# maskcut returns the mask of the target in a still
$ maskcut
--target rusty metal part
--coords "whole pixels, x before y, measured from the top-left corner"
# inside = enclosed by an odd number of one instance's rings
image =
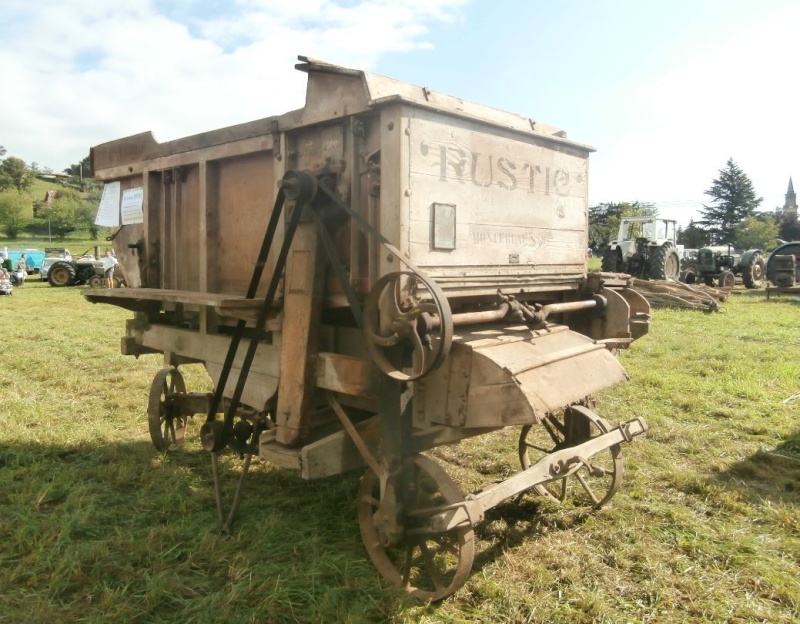
[[[370,451],[367,445],[338,401],[333,393],[329,392],[327,394],[328,403],[334,411],[343,427],[354,444],[367,465],[371,470],[377,474],[380,470],[380,466],[378,462]]]
[[[602,427],[610,429],[606,433],[591,434],[582,442],[573,447],[564,447],[544,454],[539,461],[518,473],[477,493],[467,496],[464,501],[436,510],[422,522],[414,528],[415,533],[447,531],[459,528],[470,528],[489,510],[515,496],[544,484],[573,477],[581,470],[587,471],[575,480],[596,509],[612,497],[621,478],[621,472],[616,470],[616,457],[612,454],[613,463],[609,465],[593,459],[597,455],[605,452],[648,431],[647,423],[641,418],[636,418],[613,428],[603,420]],[[587,475],[605,480],[602,488],[588,479]],[[581,407],[578,411],[584,414],[593,412]]]
[[[364,331],[366,347],[376,365],[388,376],[399,381],[409,381],[419,379],[438,368],[448,355],[452,341],[453,331],[452,315],[447,299],[435,282],[412,271],[402,271],[385,275],[373,286],[364,303]],[[419,283],[427,290],[432,300],[421,300],[417,293]]]
[[[421,454],[413,458],[408,474],[408,482],[400,488],[410,490],[405,535],[395,540],[382,529],[380,481],[374,471],[368,471],[361,479],[358,501],[358,518],[363,542],[370,558],[382,576],[391,583],[404,589],[411,597],[423,601],[438,601],[454,593],[468,578],[474,559],[474,530],[468,524],[436,533],[414,531],[415,526],[423,526],[426,520],[443,509],[463,502],[463,496],[457,486],[437,463]]]
[[[594,509],[598,509],[610,501],[620,486],[623,475],[623,465],[620,444],[610,446],[605,452],[589,458],[579,455],[557,462],[550,467],[550,475],[555,478],[547,483],[536,485],[532,488],[536,493],[562,503],[571,489],[578,491],[573,493],[574,498],[586,497]],[[562,418],[550,415],[542,421],[541,425],[529,425],[522,428],[518,445],[520,461],[523,469],[527,469],[545,456],[556,451],[576,446],[592,438],[610,431],[612,427],[592,410],[580,405],[574,405],[564,411]],[[631,441],[632,437],[625,423],[620,430],[625,441]]]
[[[453,326],[461,326],[473,324],[488,323],[502,320],[508,315],[511,310],[511,303],[503,303],[497,309],[491,310],[452,314]]]
[[[151,439],[156,449],[160,451],[168,451],[176,449],[183,443],[187,418],[187,414],[182,411],[180,403],[180,395],[186,395],[186,386],[182,375],[176,368],[166,368],[159,371],[155,376],[150,388],[148,408],[148,422]]]
[[[238,480],[233,502],[226,519],[224,512],[224,506],[222,498],[221,484],[219,475],[218,452],[210,452],[211,458],[214,493],[217,513],[218,529],[222,535],[227,536],[231,535],[231,528],[237,514],[241,499],[246,478],[248,474],[252,459],[252,454],[245,454],[242,471]]]
[[[545,322],[551,314],[561,314],[575,312],[595,308],[602,310],[606,305],[605,299],[599,295],[595,295],[593,299],[578,301],[548,304],[531,310],[530,306],[522,305],[522,310],[529,322],[536,324],[540,324]]]

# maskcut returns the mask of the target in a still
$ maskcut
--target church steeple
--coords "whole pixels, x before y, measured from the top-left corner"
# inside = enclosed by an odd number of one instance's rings
[[[796,194],[793,188],[793,184],[791,176],[790,177],[786,196],[785,204],[783,208],[784,213],[792,213],[796,216],[798,209]]]

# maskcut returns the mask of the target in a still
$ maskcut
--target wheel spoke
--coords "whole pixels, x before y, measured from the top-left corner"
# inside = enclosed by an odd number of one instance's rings
[[[580,473],[581,472],[576,472],[574,475],[576,479],[581,485],[592,501],[595,506],[599,503],[599,498],[596,496],[588,483]]]
[[[368,332],[368,339],[372,341],[375,344],[381,347],[387,347],[394,346],[399,343],[399,338],[396,334],[392,333],[391,335],[386,336],[372,332]]]
[[[407,589],[410,585],[410,579],[413,561],[413,551],[416,545],[412,544],[407,547],[406,552],[405,560],[403,569],[402,582],[402,586]]]
[[[534,449],[543,453],[548,454],[554,451],[554,447],[550,447],[550,448],[537,445],[533,443],[525,441],[525,445],[529,448]]]
[[[420,546],[421,552],[425,567],[432,581],[437,592],[442,590],[445,586],[445,583],[438,569],[434,560],[434,556],[430,551],[425,541],[421,541]]]
[[[422,341],[419,335],[415,330],[410,333],[410,340],[413,345],[413,353],[412,358],[413,366],[412,368],[414,377],[421,375],[426,369],[426,362],[428,355],[428,351],[422,343]]]

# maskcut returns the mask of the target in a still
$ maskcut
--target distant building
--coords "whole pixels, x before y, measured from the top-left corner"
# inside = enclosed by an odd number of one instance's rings
[[[793,186],[792,178],[790,176],[787,192],[785,198],[785,204],[783,208],[783,213],[788,216],[791,215],[797,218],[798,209],[797,198]]]

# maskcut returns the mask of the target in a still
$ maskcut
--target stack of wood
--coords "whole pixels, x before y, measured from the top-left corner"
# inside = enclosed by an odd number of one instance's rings
[[[631,279],[631,287],[637,291],[648,300],[652,307],[666,307],[696,309],[708,312],[718,311],[722,302],[726,301],[730,294],[730,289],[721,289],[698,284],[686,284],[670,280],[645,280],[635,278]]]

